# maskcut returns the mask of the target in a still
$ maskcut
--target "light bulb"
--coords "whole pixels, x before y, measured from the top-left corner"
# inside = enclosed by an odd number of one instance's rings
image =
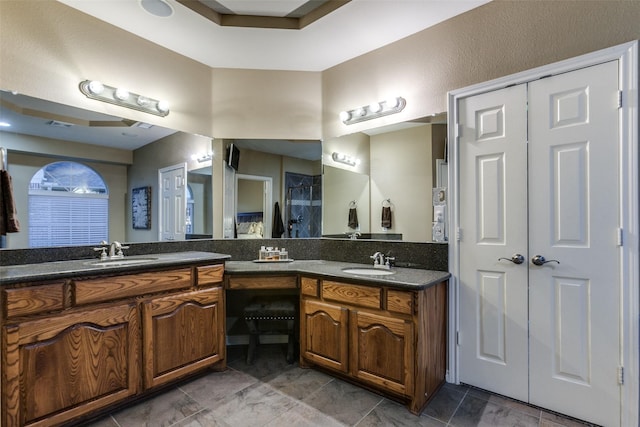
[[[385,101],[387,110],[388,109],[391,109],[396,108],[399,104],[399,99],[396,97],[392,97],[394,98],[390,98]]]
[[[162,100],[157,102],[157,110],[163,113],[165,113],[169,111],[169,105],[168,101]]]
[[[374,102],[369,105],[369,110],[373,113],[379,113],[382,109],[383,108],[381,103],[379,102]]]
[[[115,98],[121,101],[125,101],[128,97],[129,99],[129,94],[128,90],[121,88],[117,88],[114,94]]]
[[[99,81],[94,80],[89,82],[88,88],[90,92],[97,95],[101,94],[104,90],[104,85]]]
[[[351,113],[350,113],[347,111],[341,111],[339,115],[341,121],[345,122],[351,118]]]
[[[365,109],[362,107],[360,107],[353,111],[354,116],[359,117],[361,117],[365,115],[366,113]]]

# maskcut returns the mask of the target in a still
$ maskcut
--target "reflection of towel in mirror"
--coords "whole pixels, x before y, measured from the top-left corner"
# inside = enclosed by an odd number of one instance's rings
[[[381,226],[384,228],[391,228],[392,226],[392,216],[391,207],[383,207],[382,210],[382,217]]]
[[[283,233],[285,232],[284,224],[282,218],[280,210],[279,203],[275,202],[273,219],[272,238],[281,238]]]
[[[349,209],[348,218],[348,227],[354,229],[358,228],[359,224],[357,214],[357,210],[354,206]]]
[[[17,212],[13,195],[12,179],[7,170],[0,170],[0,235],[6,235],[6,233],[20,232],[20,225],[17,216]]]

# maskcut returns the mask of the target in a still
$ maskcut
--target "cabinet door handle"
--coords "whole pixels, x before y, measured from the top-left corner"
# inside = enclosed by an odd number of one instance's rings
[[[561,263],[557,260],[546,260],[545,256],[539,255],[535,255],[531,260],[531,261],[534,265],[541,266],[545,264],[550,262],[554,262],[558,264],[560,264]]]
[[[506,258],[504,257],[498,258],[498,261],[505,260],[513,262],[515,264],[521,264],[523,263],[525,259],[523,255],[515,253],[511,258]]]

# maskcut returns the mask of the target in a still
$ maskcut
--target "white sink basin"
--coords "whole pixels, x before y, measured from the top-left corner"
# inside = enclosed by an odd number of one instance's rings
[[[154,261],[159,258],[124,258],[122,259],[117,259],[99,260],[87,262],[86,261],[85,265],[99,266],[121,266],[130,265],[141,264]]]
[[[352,268],[344,268],[342,271],[346,273],[358,275],[382,276],[386,275],[390,275],[395,273],[395,271],[383,269],[370,268],[362,267],[354,267]]]

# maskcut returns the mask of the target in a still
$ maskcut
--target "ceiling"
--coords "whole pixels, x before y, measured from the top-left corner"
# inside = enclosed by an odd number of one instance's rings
[[[322,71],[353,58],[418,32],[488,2],[488,0],[229,0],[71,0],[57,0],[62,3],[213,68],[231,68],[310,71]],[[313,10],[307,11],[319,4],[318,18],[300,29],[243,27],[235,25],[266,25],[269,16],[274,20],[303,20],[299,15],[315,18]],[[323,14],[322,7],[339,7]],[[170,12],[170,16],[156,16],[146,9],[161,15]]]
[[[117,0],[57,0],[67,5],[211,67],[280,70],[321,71],[415,33],[485,3],[490,0]],[[171,130],[44,101],[0,90],[0,121],[12,122],[11,128],[0,127],[1,132],[21,133],[122,149],[133,150],[175,132]],[[303,158],[320,157],[318,145],[307,142],[251,140],[245,142],[246,148]]]

